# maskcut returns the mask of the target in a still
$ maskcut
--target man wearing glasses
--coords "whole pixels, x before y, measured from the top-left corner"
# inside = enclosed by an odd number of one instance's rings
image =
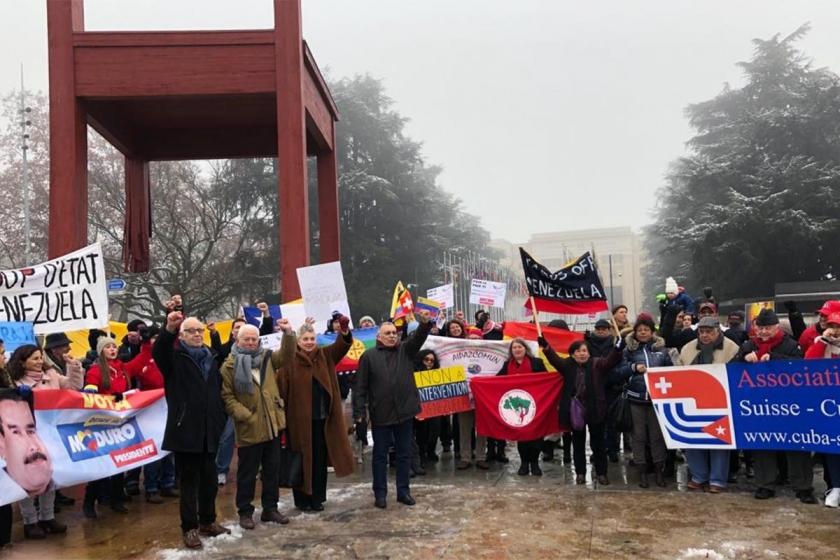
[[[772,309],[762,309],[754,322],[754,335],[742,345],[739,353],[734,360],[750,363],[756,363],[774,360],[796,360],[804,358],[798,342],[781,330],[779,318]],[[788,451],[783,454],[787,462],[790,481],[796,493],[796,497],[804,504],[817,504],[813,491],[813,476],[810,452]],[[774,484],[778,477],[778,464],[776,451],[753,451],[755,466],[755,482],[758,487],[753,496],[757,499],[768,499],[775,496]]]
[[[392,441],[396,450],[397,468],[397,501],[411,507],[416,503],[409,491],[410,468],[414,418],[421,410],[419,393],[414,380],[414,362],[432,327],[428,311],[424,310],[417,316],[420,326],[408,339],[400,343],[397,329],[392,322],[383,322],[378,330],[376,346],[366,351],[360,359],[352,392],[353,396],[354,416],[357,424],[364,422],[368,411],[374,439],[373,456],[373,488],[376,508],[385,508],[387,491],[387,454]]]
[[[168,314],[165,326],[153,347],[153,357],[163,376],[168,412],[162,448],[175,454],[176,467],[180,475],[180,514],[184,543],[189,548],[201,548],[202,544],[199,535],[213,537],[230,531],[216,523],[215,501],[217,492],[215,457],[226,419],[221,393],[221,379],[218,366],[211,351],[203,342],[205,325],[195,317],[185,317],[179,309]]]

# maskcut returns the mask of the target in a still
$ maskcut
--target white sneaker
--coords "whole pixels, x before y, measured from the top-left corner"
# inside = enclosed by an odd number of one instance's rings
[[[832,488],[826,495],[824,503],[825,507],[837,508],[840,504],[840,488]]]
[[[217,477],[218,486],[223,486],[225,485],[227,481],[226,474],[224,473],[219,473]]]

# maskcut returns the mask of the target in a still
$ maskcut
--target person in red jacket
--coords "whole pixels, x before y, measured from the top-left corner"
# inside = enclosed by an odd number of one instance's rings
[[[115,395],[117,401],[122,400],[122,394],[130,389],[129,377],[125,370],[125,364],[117,358],[118,349],[115,340],[109,337],[100,337],[97,342],[97,361],[91,366],[86,375],[86,386],[96,386],[98,394]]]
[[[798,341],[803,353],[807,353],[817,337],[820,336],[827,327],[828,317],[834,313],[840,313],[840,300],[831,300],[825,302],[818,312],[818,322],[810,326],[803,332]]]
[[[125,371],[125,364],[117,358],[118,350],[115,340],[107,336],[98,338],[96,346],[97,359],[87,372],[85,391],[94,391],[106,395],[113,395],[118,403],[123,397],[123,393],[130,389],[130,380]],[[105,494],[109,494],[110,507],[114,512],[127,514],[128,510],[124,504],[126,497],[124,485],[124,474],[120,473],[105,479],[89,482],[86,487],[83,505],[83,512],[86,518],[94,519],[98,517],[94,502]]]
[[[826,325],[821,335],[816,337],[805,355],[806,359],[840,359],[840,312],[833,312],[825,320]],[[825,498],[824,506],[836,508],[840,505],[840,454],[831,454],[825,453],[823,457],[828,488]]]

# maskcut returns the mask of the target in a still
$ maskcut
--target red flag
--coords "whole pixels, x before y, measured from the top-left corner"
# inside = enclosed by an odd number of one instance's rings
[[[526,374],[497,376],[475,376],[470,379],[470,387],[474,396],[476,416],[476,430],[478,434],[501,440],[520,441],[537,440],[549,434],[560,432],[559,415],[559,399],[564,379],[557,373]]]
[[[568,354],[568,349],[572,342],[583,339],[582,333],[551,327],[542,327],[542,331],[543,335],[555,351],[561,354]],[[519,337],[528,340],[537,341],[537,332],[535,324],[521,322],[505,321],[503,327],[503,332],[505,337],[515,338]]]

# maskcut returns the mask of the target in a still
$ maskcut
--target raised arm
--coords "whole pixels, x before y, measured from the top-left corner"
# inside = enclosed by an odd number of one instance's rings
[[[325,349],[330,359],[336,364],[346,355],[353,343],[352,333],[349,329],[349,318],[343,315],[339,317],[339,330],[335,342]]]
[[[171,376],[174,366],[174,344],[176,340],[178,330],[184,319],[183,314],[177,311],[172,311],[167,317],[165,328],[161,330],[160,334],[152,349],[152,354],[155,362],[164,377]]]
[[[415,332],[403,343],[406,354],[409,359],[413,361],[416,357],[426,340],[432,328],[433,324],[429,319],[429,312],[423,309],[418,316],[420,324]]]

